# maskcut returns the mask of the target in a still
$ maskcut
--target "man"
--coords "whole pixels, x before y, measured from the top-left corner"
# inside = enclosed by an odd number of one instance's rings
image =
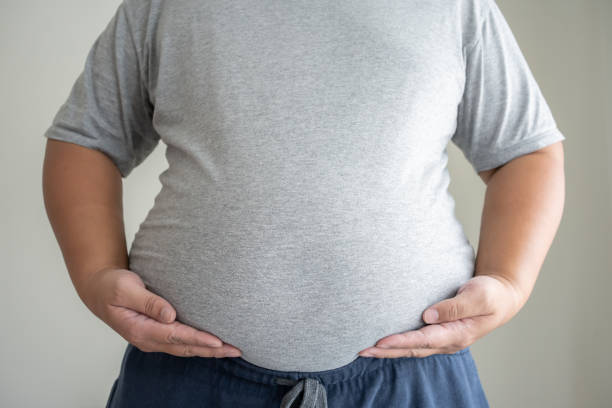
[[[129,342],[120,373],[109,396],[108,407],[166,406],[289,407],[300,401],[303,407],[488,406],[469,347],[474,341],[510,320],[526,301],[559,223],[563,204],[562,135],[499,8],[493,0],[356,2],[350,1],[281,2],[124,0],[88,55],[84,70],[45,135],[49,139],[43,177],[47,210],[76,289],[88,308]],[[454,202],[447,190],[446,145],[454,141],[488,186],[477,257],[453,214]],[[161,141],[165,142],[169,167],[159,177],[163,186],[127,253],[121,213],[121,182]]]

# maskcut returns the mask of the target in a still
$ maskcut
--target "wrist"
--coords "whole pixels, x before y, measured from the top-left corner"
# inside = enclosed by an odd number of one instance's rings
[[[73,283],[78,294],[81,299],[91,312],[98,315],[95,292],[100,281],[100,276],[107,271],[113,269],[123,269],[123,267],[119,265],[107,265],[105,266],[95,268],[92,272],[81,275],[81,279],[74,280]]]
[[[504,318],[504,322],[509,320],[519,312],[528,299],[528,295],[522,288],[520,284],[513,279],[499,273],[491,272],[485,273],[478,273],[475,275],[485,275],[493,278],[500,282],[507,290],[510,299],[511,305],[506,316]]]

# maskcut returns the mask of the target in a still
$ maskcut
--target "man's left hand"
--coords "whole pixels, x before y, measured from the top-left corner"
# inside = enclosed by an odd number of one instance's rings
[[[433,354],[451,354],[467,347],[496,328],[506,323],[519,311],[523,303],[523,298],[514,284],[505,278],[498,275],[475,275],[459,288],[456,295],[452,298],[443,300],[427,308],[423,314],[423,319],[427,324],[419,329],[391,335],[380,339],[374,347],[370,347],[359,352],[359,356],[385,358],[408,357],[426,357]],[[434,315],[431,311],[437,311],[439,318]]]

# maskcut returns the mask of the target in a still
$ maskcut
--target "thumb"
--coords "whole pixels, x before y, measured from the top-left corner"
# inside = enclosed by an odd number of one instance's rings
[[[443,300],[427,308],[423,314],[423,320],[427,323],[434,323],[458,320],[459,319],[477,315],[478,312],[469,291],[464,291],[462,287],[453,298]]]
[[[169,323],[173,322],[176,316],[176,312],[169,302],[146,288],[144,283],[137,275],[136,279],[127,279],[123,289],[122,306],[126,307],[148,316],[162,323]]]

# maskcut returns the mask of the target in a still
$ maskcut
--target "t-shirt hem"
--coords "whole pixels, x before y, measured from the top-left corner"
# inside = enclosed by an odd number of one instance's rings
[[[565,140],[565,137],[557,127],[536,133],[535,135],[503,149],[493,154],[482,155],[482,159],[473,158],[473,168],[478,172],[498,167],[518,157],[538,150],[559,141]]]
[[[63,130],[56,127],[51,127],[42,135],[46,138],[56,140],[73,143],[81,146],[99,151],[108,156],[118,169],[122,178],[126,178],[131,173],[132,167],[119,161],[116,157],[112,156],[104,147],[96,143],[97,139],[89,139],[79,133],[77,133],[67,130]]]

